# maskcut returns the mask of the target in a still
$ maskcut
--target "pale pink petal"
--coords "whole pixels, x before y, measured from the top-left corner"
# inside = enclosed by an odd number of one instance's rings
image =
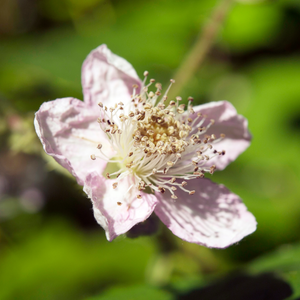
[[[188,181],[187,189],[196,191],[194,196],[182,191],[176,191],[178,199],[172,200],[169,193],[162,194],[155,209],[155,212],[165,225],[177,236],[186,241],[203,245],[207,247],[220,248],[224,248],[239,241],[256,230],[256,221],[253,215],[249,212],[238,196],[232,193],[222,185],[218,185],[207,179],[195,179]]]
[[[134,186],[131,187],[133,178],[128,176],[120,180],[117,188],[113,189],[113,184],[116,180],[108,180],[94,172],[87,176],[84,187],[84,190],[92,201],[93,205],[94,215],[98,223],[103,227],[106,232],[107,239],[111,241],[119,235],[124,234],[136,224],[145,220],[150,216],[154,209],[157,202],[157,199],[155,195],[147,194],[141,192]],[[137,195],[141,195],[141,199],[137,198]]]
[[[215,123],[210,127],[206,133],[209,135],[214,134],[218,138],[222,133],[225,134],[225,138],[219,142],[214,144],[214,148],[218,151],[225,150],[226,154],[223,156],[218,156],[210,160],[209,165],[215,164],[218,170],[222,170],[231,162],[236,159],[239,154],[246,150],[250,143],[251,136],[248,130],[248,121],[242,116],[237,114],[236,109],[232,105],[232,104],[226,101],[220,101],[218,102],[214,102],[194,107],[195,113],[200,112],[204,115],[207,115],[207,119],[204,124],[205,127],[209,123],[210,119],[214,119]]]
[[[112,152],[107,142],[105,134],[100,129],[97,120],[97,111],[91,110],[89,106],[82,101],[72,98],[64,98],[43,103],[36,114],[34,122],[36,131],[43,145],[45,152],[53,157],[60,164],[72,173],[76,177],[78,184],[83,185],[86,175],[93,171],[103,172],[107,162],[99,159],[95,160],[90,159],[92,154],[98,154],[97,144],[102,143],[104,151],[108,153]]]
[[[115,103],[123,102],[124,104],[129,101],[133,91],[133,84],[137,84],[139,86],[138,93],[142,84],[132,65],[122,58],[114,54],[108,49],[106,45],[101,45],[89,54],[83,64],[82,69],[82,82],[84,98],[85,102],[91,105],[95,105],[102,101],[106,105],[113,107]]]

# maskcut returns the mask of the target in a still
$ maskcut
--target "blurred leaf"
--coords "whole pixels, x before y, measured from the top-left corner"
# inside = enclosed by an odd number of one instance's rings
[[[300,76],[300,61],[298,57],[272,58],[262,59],[239,71],[246,81],[252,98],[246,104],[242,101],[247,100],[243,92],[237,107],[242,108],[245,116],[249,122],[249,129],[253,136],[252,144],[239,158],[222,172],[218,172],[213,175],[213,180],[224,184],[243,199],[248,208],[255,216],[258,222],[257,231],[240,242],[238,248],[230,247],[226,252],[231,257],[235,259],[239,257],[244,259],[256,256],[283,243],[289,243],[299,239],[300,218],[300,187],[299,183],[300,173],[300,165],[297,163],[300,149],[300,122],[300,104],[299,100],[300,90],[299,80]],[[239,89],[231,84],[232,90]],[[238,97],[234,100],[238,103]],[[236,84],[240,83],[235,79]]]
[[[189,300],[193,299],[210,300],[256,300],[260,299],[269,300],[284,300],[292,294],[292,290],[288,283],[272,274],[268,273],[259,274],[255,276],[251,276],[247,274],[239,273],[231,274],[215,282],[203,287],[186,292],[177,299],[182,300]]]
[[[0,260],[0,299],[25,299],[36,300],[43,299],[47,300],[62,299],[82,299],[83,295],[91,294],[93,290],[98,290],[111,284],[125,284],[140,283],[144,281],[146,267],[150,258],[154,252],[154,247],[150,240],[145,239],[133,240],[120,240],[110,243],[106,240],[103,232],[100,228],[98,233],[85,233],[65,222],[51,222],[48,226],[36,230],[31,236],[23,237],[23,241],[11,246],[10,250],[1,253]]]
[[[140,299],[147,300],[171,300],[176,298],[170,293],[161,289],[156,289],[158,288],[151,287],[144,285],[139,286],[123,287],[115,287],[109,290],[98,296],[86,299],[87,300],[142,300]]]
[[[232,51],[245,51],[268,45],[273,42],[277,35],[282,21],[282,11],[273,3],[262,3],[260,4],[236,4],[230,13],[226,22],[222,36],[222,42],[226,44]]]
[[[184,2],[167,0],[163,1],[137,2],[120,1],[112,3],[100,3],[100,0],[90,0],[85,4],[87,8],[95,6],[89,13],[75,22],[74,26],[66,25],[15,39],[3,40],[0,45],[0,89],[8,99],[17,104],[17,109],[25,111],[38,109],[39,105],[44,101],[70,96],[82,99],[81,88],[81,66],[85,58],[91,50],[104,43],[115,53],[123,57],[133,64],[140,77],[146,69],[159,81],[168,81],[173,72],[201,29],[201,25],[209,16],[217,0],[194,1],[190,0]],[[78,0],[53,1],[43,0],[39,5],[44,6],[45,14],[53,15],[59,19],[69,19],[68,4],[76,10],[81,5]]]
[[[249,266],[249,270],[256,273],[267,272],[276,272],[283,276],[286,280],[286,281],[290,283],[293,288],[294,293],[293,297],[300,297],[300,243],[292,245],[286,245],[282,246],[275,251],[267,254],[253,261]]]

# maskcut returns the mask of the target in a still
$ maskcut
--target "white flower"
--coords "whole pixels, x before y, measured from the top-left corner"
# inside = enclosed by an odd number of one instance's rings
[[[239,115],[230,103],[224,101],[193,107],[191,97],[186,108],[181,102],[181,98],[168,102],[167,95],[173,80],[164,95],[160,84],[155,84],[156,90],[152,93],[148,87],[155,82],[151,78],[148,84],[146,71],[144,81],[140,81],[135,71],[127,61],[111,53],[103,44],[89,54],[83,65],[82,72],[82,79],[84,102],[71,98],[66,98],[44,103],[36,114],[35,127],[46,152],[74,175],[92,201],[96,220],[105,229],[108,241],[126,232],[136,224],[148,218],[153,210],[174,234],[187,241],[213,247],[222,248],[236,242],[256,229],[256,220],[236,195],[227,190],[224,186],[215,184],[204,178],[205,172],[213,173],[217,169],[222,169],[248,147],[251,138],[247,128],[247,121]],[[111,172],[106,172],[107,167],[116,169]]]

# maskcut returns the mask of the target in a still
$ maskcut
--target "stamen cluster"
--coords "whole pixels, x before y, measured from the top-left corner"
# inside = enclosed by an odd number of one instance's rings
[[[138,87],[134,85],[131,102],[125,105],[121,102],[112,107],[108,108],[101,103],[98,104],[100,108],[100,116],[98,120],[101,129],[105,132],[112,147],[116,151],[113,159],[103,152],[101,143],[97,147],[100,152],[99,156],[92,154],[91,159],[101,158],[110,163],[116,163],[120,167],[117,172],[105,174],[107,178],[114,178],[113,189],[117,188],[119,180],[131,174],[134,178],[135,184],[139,190],[144,190],[149,186],[153,192],[165,193],[168,189],[173,199],[177,199],[176,192],[178,188],[192,195],[196,192],[186,188],[188,184],[187,180],[204,177],[205,172],[213,173],[217,167],[209,162],[215,155],[224,155],[225,151],[218,151],[214,149],[213,145],[225,137],[224,133],[217,137],[213,134],[207,135],[207,130],[214,124],[214,120],[207,121],[207,116],[194,112],[192,104],[193,98],[189,96],[187,109],[185,112],[185,105],[180,103],[182,97],[176,97],[176,101],[171,101],[167,104],[167,94],[174,80],[172,80],[165,94],[161,97],[161,84],[157,83],[155,92],[148,92],[148,87],[156,81],[152,78],[149,84],[145,86],[148,72],[144,72],[144,86],[140,94],[136,93]],[[118,201],[118,205],[123,204]]]

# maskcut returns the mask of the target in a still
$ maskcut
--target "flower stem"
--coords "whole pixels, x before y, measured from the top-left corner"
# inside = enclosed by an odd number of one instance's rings
[[[211,17],[206,26],[204,26],[203,31],[199,35],[194,45],[189,52],[177,70],[174,77],[176,84],[172,87],[170,95],[172,99],[177,96],[185,85],[193,76],[200,67],[211,48],[214,43],[216,37],[227,15],[234,0],[222,0],[218,6],[214,10]]]

